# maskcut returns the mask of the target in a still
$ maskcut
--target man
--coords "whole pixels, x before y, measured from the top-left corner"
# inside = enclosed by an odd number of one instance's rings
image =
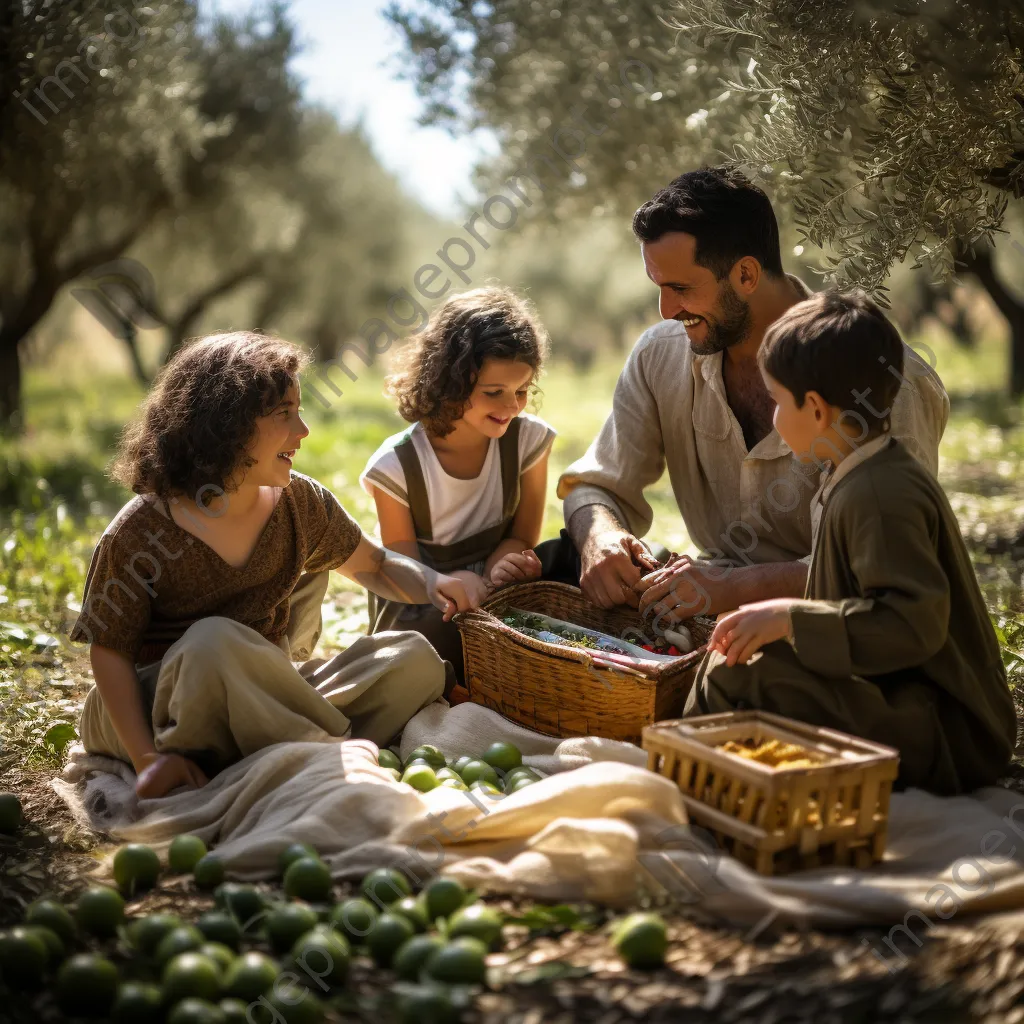
[[[817,467],[803,468],[773,428],[774,405],[757,370],[757,353],[767,326],[810,293],[804,283],[783,271],[777,221],[767,195],[736,169],[708,168],[683,174],[639,209],[632,220],[648,276],[659,287],[662,322],[645,331],[632,352],[616,386],[612,412],[588,452],[563,473],[558,483],[568,534],[579,553],[580,584],[588,599],[605,608],[624,603],[658,615],[662,626],[699,614],[715,614],[752,601],[803,594],[811,539],[810,499],[818,487]],[[870,421],[891,417],[892,432],[934,474],[938,467],[938,445],[948,417],[949,400],[937,375],[906,345],[903,375],[893,408],[876,408],[869,393],[851,393],[848,415]],[[654,518],[643,492],[667,470],[689,537],[702,550],[700,559],[674,558],[660,569],[641,539]]]

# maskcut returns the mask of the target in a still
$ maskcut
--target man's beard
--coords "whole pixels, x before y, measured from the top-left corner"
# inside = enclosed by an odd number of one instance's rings
[[[749,305],[738,296],[728,279],[721,292],[721,299],[714,320],[705,316],[706,338],[698,344],[690,338],[691,350],[695,355],[713,355],[737,344],[744,340],[750,330],[752,318]]]

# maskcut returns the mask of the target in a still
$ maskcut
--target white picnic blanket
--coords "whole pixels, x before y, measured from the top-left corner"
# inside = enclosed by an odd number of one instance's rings
[[[957,917],[1024,909],[1024,795],[993,787],[969,797],[940,798],[915,790],[893,796],[887,857],[872,870],[822,869],[766,879],[714,849],[704,834],[689,827],[680,794],[672,783],[646,770],[645,752],[633,745],[590,737],[558,741],[528,731],[473,703],[450,708],[439,700],[409,721],[402,738],[402,754],[427,741],[449,754],[480,754],[497,739],[512,741],[523,751],[525,761],[551,776],[501,799],[442,788],[423,795],[397,782],[376,764],[376,747],[368,741],[274,744],[220,773],[201,791],[182,791],[158,800],[136,800],[133,773],[122,763],[74,749],[56,789],[82,821],[123,841],[146,842],[159,849],[180,833],[191,832],[216,845],[231,878],[254,880],[273,876],[280,851],[295,840],[313,843],[338,878],[357,878],[376,866],[394,865],[421,881],[440,871],[476,888],[552,901],[599,901],[623,908],[646,888],[723,920],[746,928],[772,922],[829,928],[909,925],[914,933]]]

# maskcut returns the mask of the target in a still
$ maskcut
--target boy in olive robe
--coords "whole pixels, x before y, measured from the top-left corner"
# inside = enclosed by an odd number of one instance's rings
[[[897,331],[874,303],[859,293],[821,293],[793,307],[769,328],[758,355],[761,372],[776,405],[775,428],[802,462],[815,461],[826,470],[812,513],[816,521],[805,599],[784,598],[749,604],[719,619],[684,712],[685,716],[747,707],[762,709],[887,744],[900,750],[899,787],[915,786],[940,794],[959,793],[992,783],[1007,769],[1016,739],[1016,718],[997,641],[954,514],[936,479],[888,431],[888,414],[901,381],[903,348]],[[855,411],[857,396],[869,396],[874,423]]]

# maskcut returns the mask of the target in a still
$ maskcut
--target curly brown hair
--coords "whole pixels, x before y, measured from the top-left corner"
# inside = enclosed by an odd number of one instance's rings
[[[290,387],[298,383],[300,371],[309,358],[301,349],[287,341],[253,332],[243,331],[204,336],[183,347],[161,371],[144,402],[139,419],[124,430],[111,472],[112,477],[139,494],[154,494],[164,498],[181,495],[192,497],[229,489],[233,477],[254,463],[247,453],[255,431],[257,418],[269,414],[282,400]]]
[[[539,371],[547,352],[547,336],[529,304],[506,287],[490,286],[451,296],[436,310],[423,330],[404,352],[400,369],[386,380],[386,391],[397,399],[399,413],[409,422],[421,422],[431,434],[441,438],[450,433],[463,412],[484,363],[489,358],[520,361]]]

